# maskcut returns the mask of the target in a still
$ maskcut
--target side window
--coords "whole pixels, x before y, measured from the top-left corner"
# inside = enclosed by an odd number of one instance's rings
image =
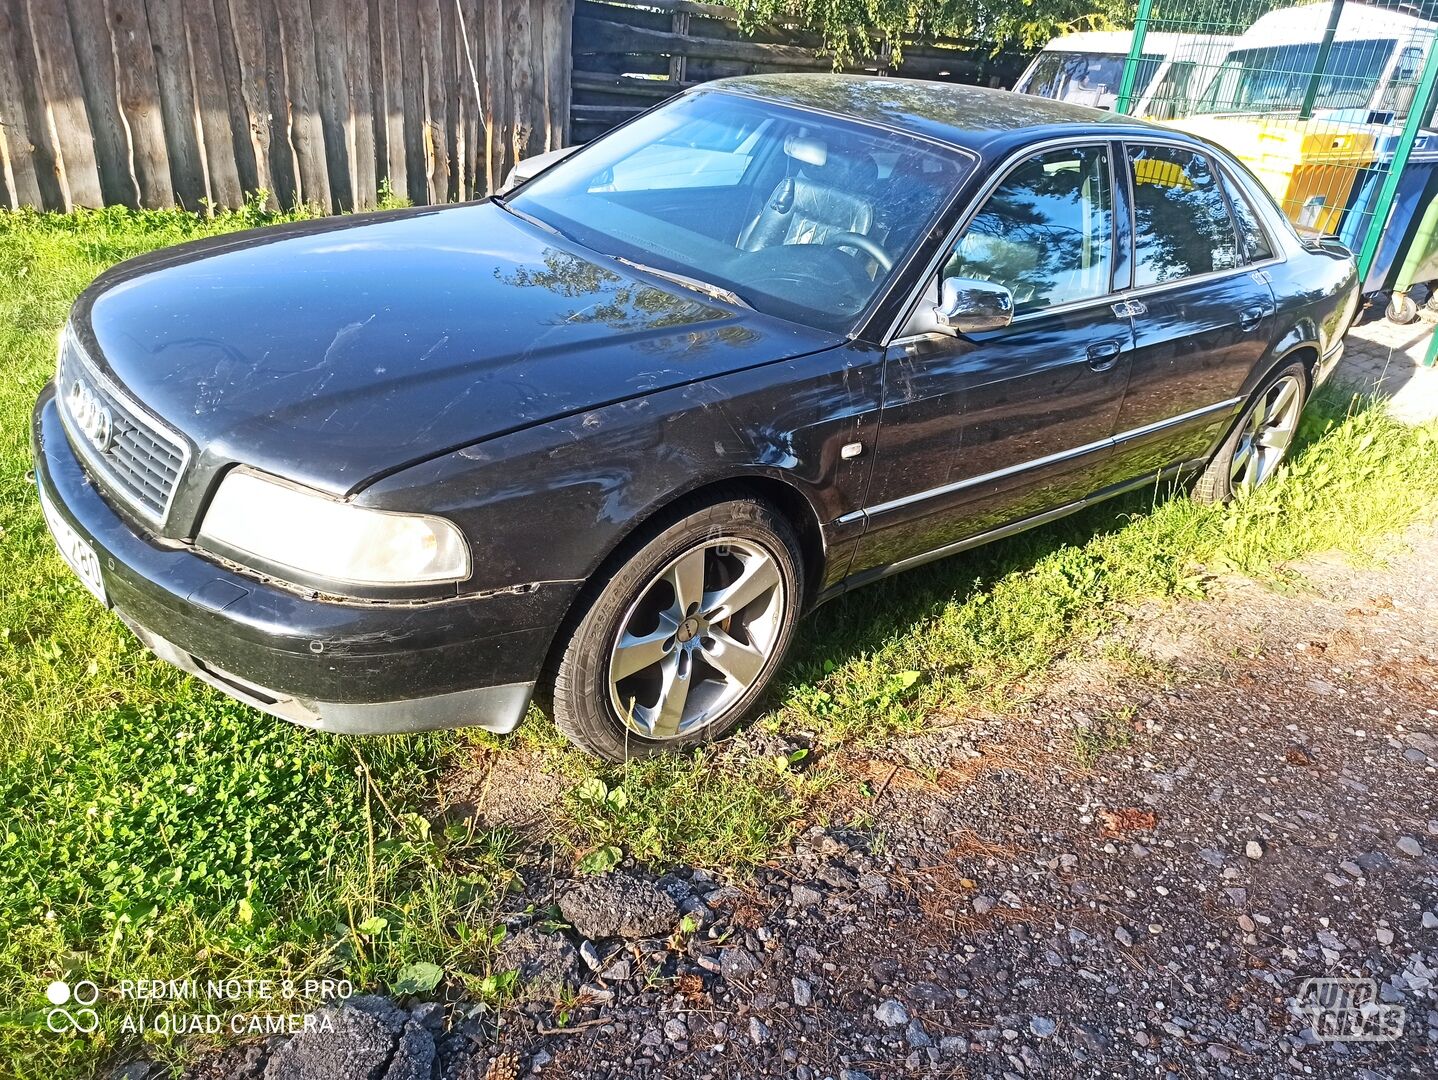
[[[975,278],[1003,284],[1014,294],[1016,315],[1108,294],[1110,288],[1113,251],[1113,207],[1108,152],[1102,144],[1049,151],[1019,164],[996,188],[965,231],[943,271],[945,277]]]
[[[1216,173],[1205,156],[1174,146],[1129,146],[1128,155],[1134,192],[1135,241],[1135,287],[1141,287],[1234,268],[1238,265],[1237,238]]]
[[[1259,262],[1273,257],[1272,244],[1258,217],[1257,213],[1247,195],[1226,172],[1221,172],[1222,181],[1230,203],[1237,226],[1241,252],[1245,263]]]

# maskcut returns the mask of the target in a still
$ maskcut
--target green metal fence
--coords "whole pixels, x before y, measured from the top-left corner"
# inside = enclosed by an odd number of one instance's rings
[[[1216,140],[1249,165],[1300,228],[1338,235],[1356,252],[1366,291],[1405,291],[1417,282],[1400,280],[1405,265],[1438,274],[1422,257],[1424,243],[1438,251],[1438,236],[1418,236],[1424,212],[1438,196],[1438,131],[1433,130],[1438,78],[1438,23],[1421,18],[1413,4],[1328,0],[1288,5],[1269,0],[1141,0],[1115,106]]]

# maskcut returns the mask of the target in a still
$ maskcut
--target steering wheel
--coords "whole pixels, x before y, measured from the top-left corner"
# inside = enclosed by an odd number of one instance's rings
[[[844,232],[829,235],[820,242],[826,246],[843,247],[859,250],[873,258],[883,270],[888,271],[893,268],[893,258],[876,242],[868,236],[853,232]]]

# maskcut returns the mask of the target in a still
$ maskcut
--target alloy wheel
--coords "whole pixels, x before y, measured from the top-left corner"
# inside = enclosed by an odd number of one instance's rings
[[[611,704],[630,731],[649,739],[666,740],[689,735],[721,718],[761,677],[774,653],[789,598],[776,560],[761,544],[735,537],[709,538],[678,556],[651,579],[625,614],[610,653],[607,673]]]
[[[1285,455],[1296,433],[1303,406],[1303,387],[1297,375],[1286,375],[1270,387],[1245,420],[1233,453],[1230,474],[1232,487],[1235,492],[1249,492],[1269,478]]]

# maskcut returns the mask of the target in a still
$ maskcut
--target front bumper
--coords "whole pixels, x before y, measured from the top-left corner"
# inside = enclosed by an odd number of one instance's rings
[[[472,725],[503,733],[512,730],[524,715],[554,633],[578,585],[545,581],[528,589],[420,603],[344,603],[321,600],[228,569],[187,547],[144,535],[99,494],[74,454],[55,408],[53,387],[45,388],[35,408],[31,430],[36,482],[49,507],[95,549],[109,603],[128,627],[157,655],[241,701],[284,719],[318,729],[356,734],[397,733]]]

